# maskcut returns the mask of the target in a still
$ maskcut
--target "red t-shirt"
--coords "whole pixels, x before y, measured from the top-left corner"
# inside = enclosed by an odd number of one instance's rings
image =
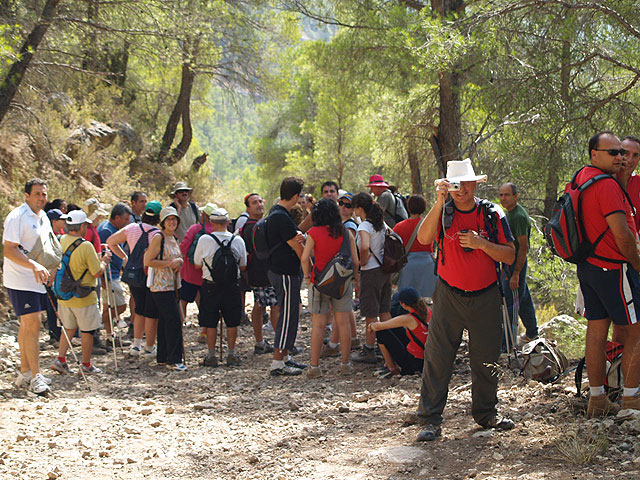
[[[414,231],[421,219],[422,218],[416,218],[404,220],[396,224],[392,231],[396,232],[402,238],[404,246],[406,247]],[[433,252],[433,245],[425,245],[419,242],[417,236],[411,247],[410,252]]]
[[[92,224],[87,224],[87,232],[84,237],[84,239],[92,243],[97,253],[101,253],[101,241],[96,227]]]
[[[320,272],[324,268],[331,259],[339,252],[343,239],[343,235],[341,235],[337,238],[334,238],[329,235],[329,226],[314,226],[307,233],[315,241],[313,252],[315,260],[315,266]],[[316,283],[313,272],[311,278],[312,283]]]
[[[626,258],[619,251],[612,233],[607,224],[606,217],[617,212],[625,214],[628,225],[632,232],[636,232],[636,225],[626,198],[621,187],[614,178],[599,180],[581,194],[582,212],[582,219],[588,239],[593,242],[605,231],[605,235],[597,245],[594,253],[599,256],[614,260],[626,261]],[[594,166],[588,165],[579,172],[576,178],[576,183],[580,185],[595,176],[606,172]],[[619,269],[621,264],[599,259],[590,256],[586,261],[597,267],[609,269]]]
[[[640,176],[632,174],[629,180],[627,187],[627,191],[631,199],[633,205],[636,211],[635,220],[636,230],[640,232]]]
[[[417,327],[411,330],[407,328],[405,329],[409,331],[424,345],[426,342],[428,331],[427,326],[422,323],[414,312],[410,312],[410,315],[414,316],[418,325]],[[416,358],[420,359],[424,359],[424,348],[417,344],[411,334],[407,333],[409,339],[409,343],[407,345],[407,350],[410,354]],[[431,316],[431,311],[429,310],[427,324],[430,320]]]
[[[497,274],[494,260],[481,250],[475,249],[466,253],[460,245],[458,235],[461,230],[474,230],[484,237],[489,239],[489,233],[486,228],[484,217],[477,207],[478,199],[476,199],[476,207],[466,212],[454,209],[451,227],[447,228],[441,244],[442,252],[439,252],[438,265],[438,274],[448,285],[467,291],[475,291],[484,289],[497,282]],[[514,241],[505,215],[502,209],[496,205],[495,209],[498,213],[501,220],[497,222],[498,234],[497,243],[504,244]],[[442,227],[442,213],[441,215],[436,238],[439,238]],[[442,254],[444,259],[444,264],[442,264]]]

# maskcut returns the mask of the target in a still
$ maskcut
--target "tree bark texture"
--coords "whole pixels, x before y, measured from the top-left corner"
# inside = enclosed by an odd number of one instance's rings
[[[15,96],[32,58],[48,29],[54,17],[57,8],[62,0],[47,0],[39,20],[21,47],[17,61],[13,63],[9,71],[0,85],[0,124],[9,110],[11,102]]]
[[[415,137],[409,137],[408,141],[409,139],[407,150],[407,156],[408,162],[410,169],[412,188],[412,194],[423,194],[423,187],[421,177],[420,165],[419,158],[417,150],[416,141]]]

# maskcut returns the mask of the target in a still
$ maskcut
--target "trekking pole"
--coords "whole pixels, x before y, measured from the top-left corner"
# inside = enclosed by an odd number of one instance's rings
[[[512,325],[514,339],[513,339],[516,350],[518,349],[518,343],[517,345],[518,337],[518,330],[517,325],[518,327],[519,311],[519,298],[517,289],[513,290],[512,288],[513,309],[513,313],[511,325]]]
[[[513,348],[513,346],[509,339],[513,339],[513,331],[507,308],[506,300],[503,295],[502,301],[503,303],[503,310],[502,308],[503,318],[503,325],[505,328],[505,335],[507,338],[506,344],[507,352],[507,356],[510,367],[512,366],[511,360],[511,356],[513,356],[513,364],[518,368],[520,368],[520,365],[518,357],[517,348]]]
[[[223,340],[224,336],[223,332],[225,324],[223,319],[221,316],[219,323],[219,350],[220,362],[224,361],[223,360]]]
[[[185,322],[185,314],[180,303],[179,287],[178,283],[178,279],[179,271],[174,276],[174,288],[176,295],[176,299],[178,304],[178,308],[180,317],[180,327],[182,334],[182,345],[181,343],[183,361],[186,366],[186,353],[184,343],[184,333],[183,329]],[[186,304],[185,309],[186,311]]]
[[[58,322],[65,337],[68,343],[69,348],[71,351],[75,361],[77,364],[82,377],[86,384],[87,388],[91,391],[91,387],[85,374],[82,368],[82,365],[77,356],[74,349],[70,339],[63,324],[53,300],[49,291],[47,291],[47,296],[51,304],[52,308],[56,315]]]
[[[112,285],[109,279],[108,271],[110,274],[110,265],[108,265],[104,274],[105,285],[107,296],[107,305],[109,321],[111,333],[112,347],[114,359],[114,367],[116,372],[118,371],[117,360],[116,348],[115,343],[115,335],[114,324],[112,316],[111,290]]]
[[[111,294],[112,303],[114,315],[115,317],[112,322],[112,329],[113,345],[115,350],[115,336],[117,335],[118,340],[121,349],[123,348],[122,344],[121,333],[119,329],[116,332],[116,326],[122,328],[120,324],[122,321],[120,317],[120,313],[118,311],[118,307],[116,303],[115,291],[113,288],[113,282],[112,273],[110,268],[108,272],[109,278],[110,287],[109,291]]]

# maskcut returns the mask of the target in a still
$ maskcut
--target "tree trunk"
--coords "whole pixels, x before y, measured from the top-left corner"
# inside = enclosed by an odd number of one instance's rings
[[[416,146],[416,141],[415,137],[409,137],[408,140],[407,156],[410,169],[412,188],[412,194],[423,194],[423,189],[420,168],[419,159]]]
[[[183,104],[182,111],[182,138],[179,144],[172,150],[169,162],[170,164],[174,164],[181,160],[188,151],[192,138],[192,127],[190,117],[190,101],[192,88],[195,76],[195,74],[191,69],[189,64],[183,64],[183,82],[185,83]]]
[[[53,19],[58,5],[60,4],[61,0],[47,0],[38,23],[34,27],[23,44],[18,55],[18,59],[12,66],[0,85],[0,124],[4,118],[23,78],[33,56],[43,38]]]

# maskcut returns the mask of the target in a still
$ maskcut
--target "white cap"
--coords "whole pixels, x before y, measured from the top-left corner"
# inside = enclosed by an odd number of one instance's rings
[[[74,210],[59,218],[65,220],[68,225],[79,225],[85,223],[90,223],[91,225],[92,221],[88,219],[86,213],[82,210]]]

